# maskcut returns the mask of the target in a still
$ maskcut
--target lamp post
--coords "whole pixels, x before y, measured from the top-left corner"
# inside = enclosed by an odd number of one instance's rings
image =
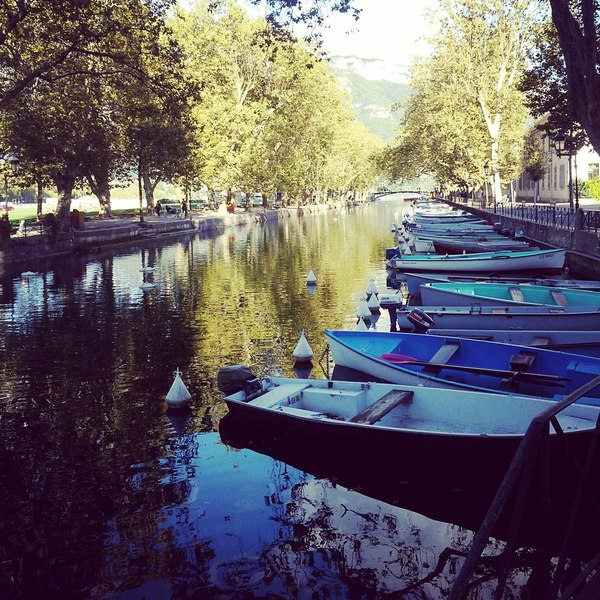
[[[571,135],[565,136],[561,131],[554,136],[554,148],[558,157],[568,156],[569,197],[569,206],[572,211],[574,207],[573,196],[572,160],[572,158],[576,153],[573,148],[573,140]],[[575,211],[577,211],[579,207],[579,197],[578,186],[576,182],[575,205]]]

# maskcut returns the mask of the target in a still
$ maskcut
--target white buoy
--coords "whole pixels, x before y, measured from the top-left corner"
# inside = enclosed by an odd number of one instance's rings
[[[373,294],[377,296],[378,296],[378,290],[374,279],[372,278],[371,278],[367,287],[367,295],[369,299]]]
[[[174,373],[175,378],[166,397],[167,405],[171,408],[182,408],[187,406],[191,399],[191,395],[181,378],[181,373],[178,367]]]
[[[154,272],[154,268],[152,267],[143,267],[138,270],[143,273],[150,273]]]
[[[368,306],[366,299],[362,298],[364,299],[359,300],[357,311],[357,315],[359,318],[366,317],[370,317],[371,313],[371,312]]]
[[[307,361],[311,360],[313,356],[313,352],[306,338],[305,332],[301,330],[300,338],[293,352],[293,355],[296,361]]]
[[[364,318],[359,317],[355,330],[358,331],[368,331],[369,327],[368,327]]]
[[[312,269],[310,267],[306,280],[307,285],[316,285],[317,281],[316,275],[315,274]]]
[[[376,293],[372,293],[367,303],[368,308],[371,313],[375,312],[379,312],[380,308],[380,304],[377,296]]]

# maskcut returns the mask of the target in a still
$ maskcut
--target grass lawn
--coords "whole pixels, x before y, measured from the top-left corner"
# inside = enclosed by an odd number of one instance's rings
[[[25,204],[21,205],[17,204],[14,209],[8,211],[9,218],[13,226],[14,227],[18,226],[23,219],[28,223],[37,223],[37,206],[34,204]],[[125,214],[130,215],[133,213],[137,214],[137,209],[127,209],[112,209],[112,215],[118,217]],[[98,214],[98,210],[92,210],[88,211],[79,211],[84,213],[86,219],[91,219],[96,218]]]

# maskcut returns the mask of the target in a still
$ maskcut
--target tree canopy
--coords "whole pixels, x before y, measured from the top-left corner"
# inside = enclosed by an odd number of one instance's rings
[[[205,185],[212,190],[241,190],[325,198],[329,193],[368,188],[375,175],[369,155],[381,145],[357,123],[349,98],[318,55],[315,44],[295,38],[263,18],[253,19],[236,2],[199,0],[176,9],[171,0],[21,0],[0,10],[5,29],[0,37],[0,56],[4,66],[0,83],[0,108],[4,116],[0,132],[3,146],[18,154],[25,169],[36,177],[54,182],[59,194],[58,217],[66,223],[74,187],[85,185],[97,196],[105,213],[110,213],[110,187],[113,180],[127,181],[139,176],[149,208],[154,204],[153,192],[158,181],[176,182],[185,187]],[[318,4],[289,4],[286,19],[321,20]],[[328,7],[334,10],[352,10],[346,0]]]

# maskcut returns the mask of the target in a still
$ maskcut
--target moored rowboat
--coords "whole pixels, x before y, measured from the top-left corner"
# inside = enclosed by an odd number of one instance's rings
[[[271,431],[273,438],[284,435],[300,435],[307,444],[312,440],[324,441],[342,455],[349,450],[375,459],[376,455],[409,457],[413,467],[423,468],[434,465],[460,468],[473,477],[472,469],[490,469],[490,463],[499,460],[504,467],[508,464],[533,418],[554,405],[550,401],[515,395],[501,398],[496,394],[433,389],[427,387],[309,379],[272,378],[245,381],[237,391],[224,396],[230,413],[251,428],[258,426]],[[590,441],[600,411],[598,407],[573,404],[558,412],[558,421],[572,443]],[[556,437],[551,435],[552,447]]]
[[[596,308],[600,307],[600,292],[595,291],[567,288],[522,284],[452,282],[443,283],[426,283],[419,288],[422,304],[442,306],[470,306],[474,305],[489,306],[541,305],[570,307],[577,306],[592,307]]]
[[[457,255],[422,255],[398,256],[388,259],[387,263],[388,267],[405,272],[421,271],[440,272],[492,272],[525,271],[558,270],[563,269],[566,253],[565,249],[552,249],[550,250],[504,251]]]
[[[588,383],[600,374],[600,358],[525,346],[427,334],[362,331],[324,330],[335,364],[359,371],[374,379],[400,384],[479,391],[495,391],[500,394],[517,394],[559,399]],[[596,388],[578,402],[600,405],[600,391]]]

